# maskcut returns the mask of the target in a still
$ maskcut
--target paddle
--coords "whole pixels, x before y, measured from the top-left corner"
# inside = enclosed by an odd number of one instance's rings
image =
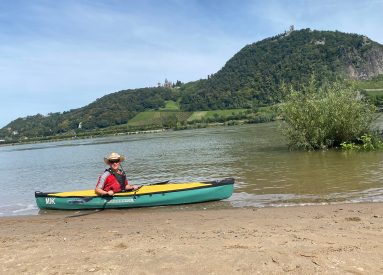
[[[156,183],[147,184],[148,186],[155,185],[159,185],[169,183],[170,180],[165,181]]]
[[[105,210],[105,207],[108,201],[110,201],[113,197],[114,196],[104,195],[100,197],[106,198],[105,199],[105,203],[104,203],[102,208],[101,209],[97,209],[93,212],[86,213],[82,213],[73,215],[66,216],[65,218],[72,218],[77,217],[84,216],[97,213],[102,211]],[[162,185],[163,184],[169,183],[170,179],[166,181],[153,183],[144,185],[140,185],[136,190],[125,190],[121,191],[121,193],[133,191],[136,191],[134,194],[134,198],[138,190],[144,186]],[[97,197],[86,197],[82,199],[86,202],[88,202]],[[118,193],[120,193],[119,191]]]
[[[162,185],[163,184],[169,183],[169,180],[161,182],[147,184],[137,185],[133,185],[138,187],[136,188],[138,189],[123,190],[117,193],[122,193],[134,191],[137,191],[144,186]]]
[[[101,209],[95,209],[94,212],[83,213],[72,215],[67,216],[64,218],[71,218],[83,216],[94,214],[102,211],[105,210],[105,207],[108,201],[110,201],[112,198],[112,196],[102,196],[107,198],[105,198],[105,203],[103,205]],[[95,197],[90,197],[92,198],[87,198],[87,202],[94,198]]]

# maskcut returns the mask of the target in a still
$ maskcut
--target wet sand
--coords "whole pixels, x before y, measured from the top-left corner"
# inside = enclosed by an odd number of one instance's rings
[[[253,208],[239,209],[174,211],[170,208],[164,210],[152,209],[108,210],[85,216],[66,218],[66,214],[57,214],[0,218],[0,274],[200,274],[280,274],[284,273],[299,274],[327,273],[336,274],[383,274],[383,203],[370,203],[368,204],[348,204],[279,208]]]

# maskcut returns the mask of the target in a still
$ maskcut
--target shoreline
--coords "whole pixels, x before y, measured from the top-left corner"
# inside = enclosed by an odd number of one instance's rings
[[[6,274],[81,274],[85,273],[104,274],[159,274],[192,274],[199,273],[216,274],[291,273],[295,274],[330,273],[378,274],[383,272],[383,203],[357,203],[353,204],[336,204],[312,206],[296,206],[276,208],[248,208],[193,210],[174,211],[170,207],[155,211],[150,208],[111,210],[102,211],[91,215],[67,218],[67,213],[49,214],[30,216],[14,216],[0,217],[0,272]]]
[[[184,128],[156,128],[145,130],[118,131],[111,133],[104,133],[74,136],[62,137],[56,136],[52,136],[52,138],[42,139],[30,141],[26,140],[22,141],[7,143],[0,143],[0,147],[21,145],[47,143],[64,141],[73,140],[79,140],[88,139],[109,137],[116,136],[145,134],[166,132],[169,131],[175,131],[190,130],[206,128],[223,127],[227,127],[243,125],[249,125],[254,124],[276,122],[274,121],[268,121],[256,123],[251,122],[247,122],[243,120],[229,120],[225,122],[215,122],[209,123],[193,124]],[[233,121],[233,124],[228,123]]]
[[[23,141],[11,143],[0,143],[0,147],[3,146],[13,146],[22,145],[33,144],[48,143],[65,141],[72,140],[82,140],[87,139],[102,138],[114,136],[129,135],[146,134],[155,133],[159,133],[171,130],[173,130],[174,129],[170,129],[158,128],[159,129],[147,130],[138,131],[120,132],[113,133],[108,134],[92,135],[79,136],[75,136],[56,138],[46,139],[31,141]]]

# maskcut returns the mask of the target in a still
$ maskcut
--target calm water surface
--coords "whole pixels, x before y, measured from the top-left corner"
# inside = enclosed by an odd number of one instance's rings
[[[167,180],[177,182],[214,179],[232,177],[236,179],[235,192],[230,199],[223,201],[174,207],[174,209],[240,207],[253,206],[257,207],[346,202],[383,202],[383,152],[348,153],[331,151],[315,152],[290,152],[281,136],[276,123],[166,132],[151,134],[128,135],[93,139],[64,141],[60,142],[0,147],[0,184],[2,191],[2,198],[0,202],[0,216],[35,214],[40,213],[35,204],[34,191],[65,191],[83,189],[93,189],[99,175],[105,168],[103,157],[114,150],[127,156],[127,161],[123,164],[131,183],[142,184]]]

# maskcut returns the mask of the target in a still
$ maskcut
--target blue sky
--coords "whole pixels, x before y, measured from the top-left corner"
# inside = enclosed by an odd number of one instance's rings
[[[308,28],[319,30],[334,30],[365,35],[383,45],[383,0],[356,1],[302,0],[295,1],[273,0],[262,1],[258,0],[231,1],[219,0],[194,1],[178,0],[135,0],[2,0],[0,7],[0,128],[17,118],[40,113],[45,115],[51,112],[60,112],[84,106],[107,94],[125,89],[154,86],[166,80],[187,82],[203,78],[217,71],[237,52],[246,45],[283,32],[293,25],[295,29]]]

